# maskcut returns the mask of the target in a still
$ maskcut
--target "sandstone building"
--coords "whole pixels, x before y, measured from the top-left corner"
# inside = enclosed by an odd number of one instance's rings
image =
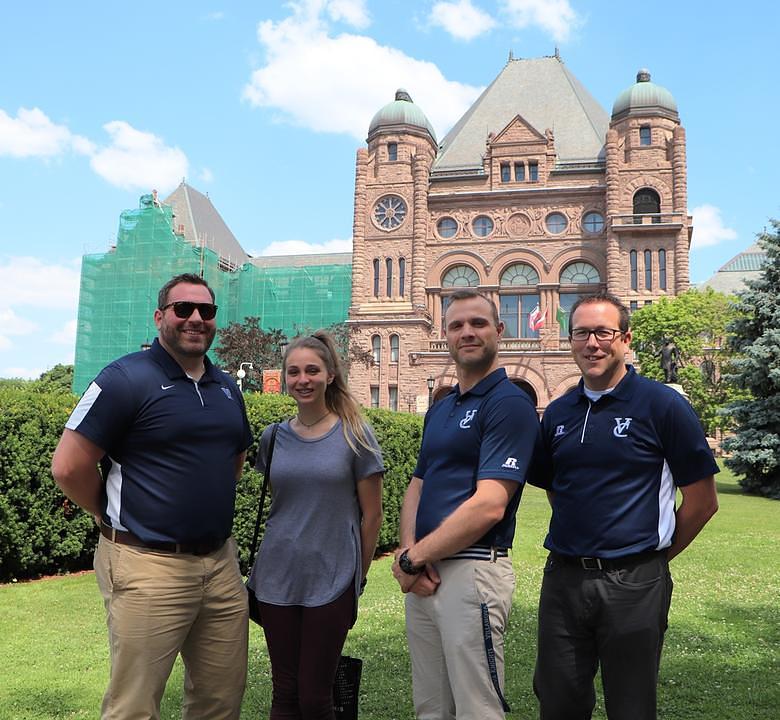
[[[459,287],[475,287],[495,299],[506,327],[499,356],[511,379],[528,392],[540,410],[575,384],[580,376],[569,354],[568,310],[580,294],[609,291],[635,309],[662,296],[678,294],[689,287],[688,253],[693,226],[687,212],[686,141],[673,96],[640,69],[635,83],[618,95],[609,116],[556,55],[551,57],[509,60],[500,73],[440,143],[421,108],[402,90],[374,116],[368,128],[367,145],[357,151],[354,210],[351,302],[348,319],[361,345],[372,350],[374,362],[370,367],[355,363],[350,370],[350,385],[364,405],[420,411],[456,383],[454,367],[446,349],[441,319],[450,294]]]

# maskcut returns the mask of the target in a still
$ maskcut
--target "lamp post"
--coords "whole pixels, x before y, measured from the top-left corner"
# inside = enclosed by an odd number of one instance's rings
[[[253,364],[250,362],[242,362],[237,372],[236,371],[237,383],[240,391],[243,392],[243,381],[247,374],[243,367],[247,366],[251,370],[253,370]]]
[[[426,381],[428,390],[428,407],[430,408],[433,402],[433,390],[435,383],[435,378],[430,374]]]

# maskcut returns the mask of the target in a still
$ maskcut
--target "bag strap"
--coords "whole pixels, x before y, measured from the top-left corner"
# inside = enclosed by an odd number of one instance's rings
[[[260,497],[257,516],[252,541],[250,548],[249,561],[248,565],[251,568],[254,562],[258,546],[259,531],[261,523],[263,510],[269,482],[270,478],[270,470],[277,432],[279,427],[279,423],[274,423],[272,427],[271,435],[269,443],[268,455],[265,466],[264,477]]]

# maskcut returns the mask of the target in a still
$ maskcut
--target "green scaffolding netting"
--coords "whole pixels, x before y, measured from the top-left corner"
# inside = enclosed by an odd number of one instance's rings
[[[351,294],[351,264],[260,266],[248,263],[235,270],[210,249],[194,246],[173,232],[172,208],[154,203],[149,196],[142,196],[140,208],[121,213],[116,246],[106,253],[84,256],[82,264],[73,392],[81,394],[104,366],[126,353],[136,351],[157,337],[153,316],[159,288],[175,275],[187,272],[202,275],[214,290],[218,303],[217,326],[221,328],[250,316],[260,316],[263,329],[280,329],[290,337],[300,332],[326,326],[346,320]]]

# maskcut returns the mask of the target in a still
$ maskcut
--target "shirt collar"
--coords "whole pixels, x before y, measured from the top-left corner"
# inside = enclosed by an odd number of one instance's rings
[[[626,364],[626,373],[612,391],[602,396],[598,401],[601,401],[608,397],[616,397],[620,399],[626,399],[631,390],[636,380],[636,372],[634,366],[630,364]],[[577,387],[577,391],[570,394],[572,404],[576,404],[582,399],[589,400],[584,392],[584,381],[581,377]]]
[[[475,385],[461,395],[459,384],[454,387],[454,396],[459,397],[469,395],[482,396],[486,394],[499,382],[507,377],[505,368],[497,368],[481,380]]]
[[[188,377],[183,369],[161,344],[158,338],[155,338],[149,350],[143,352],[149,352],[154,360],[162,367],[169,379],[184,378]],[[202,382],[207,378],[212,381],[219,382],[218,371],[206,354],[203,359],[204,361],[204,374],[198,382]]]

